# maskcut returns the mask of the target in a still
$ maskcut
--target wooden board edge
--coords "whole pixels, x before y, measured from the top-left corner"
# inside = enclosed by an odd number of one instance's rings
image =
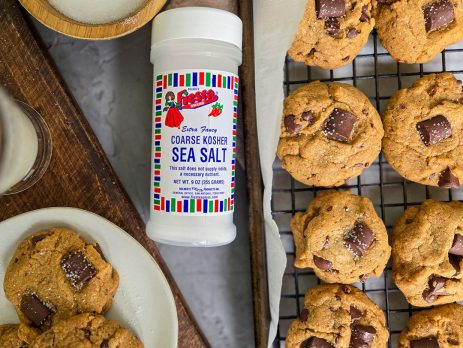
[[[243,47],[243,63],[241,68],[242,82],[241,86],[242,104],[242,112],[244,120],[245,156],[248,189],[250,241],[254,319],[255,339],[256,348],[267,348],[269,331],[270,315],[267,269],[266,246],[263,211],[263,186],[260,163],[258,142],[257,127],[255,93],[254,39],[253,32],[253,0],[245,0],[239,2],[239,12],[244,24]]]
[[[185,347],[181,344],[181,336],[189,336],[189,334],[193,334],[197,337],[197,341],[193,342],[189,341],[188,347],[211,347],[196,321],[177,285],[165,262],[161,256],[154,242],[149,239],[144,232],[141,236],[130,234],[134,238],[147,249],[150,254],[155,258],[159,266],[162,270],[171,287],[176,303],[178,314],[186,318],[191,324],[188,331],[183,333],[179,332],[179,347]],[[23,21],[29,32],[34,38],[34,42],[40,47],[40,51],[48,67],[57,81],[60,89],[68,96],[73,110],[82,113],[76,101],[60,74],[54,62],[44,48],[44,46],[33,27],[25,12],[16,1],[11,0],[4,2],[2,11],[7,12],[9,6],[13,14],[11,18],[11,23],[4,23],[4,25],[16,23],[17,24]],[[81,139],[89,142],[96,150],[92,155],[94,161],[100,161],[102,170],[114,180],[109,180],[112,186],[116,185],[124,198],[126,205],[135,211],[137,225],[144,226],[143,221],[133,205],[126,191],[120,182],[93,131],[85,118],[81,118],[71,121],[78,123],[81,130]]]

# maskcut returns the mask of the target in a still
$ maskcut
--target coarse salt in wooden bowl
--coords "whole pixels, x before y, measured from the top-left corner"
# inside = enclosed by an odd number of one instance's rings
[[[105,40],[120,37],[128,34],[138,29],[153,19],[156,14],[160,12],[167,0],[148,0],[143,4],[134,12],[125,18],[107,23],[99,24],[91,24],[78,21],[66,16],[53,7],[51,3],[47,0],[19,0],[23,7],[34,17],[44,25],[62,34],[81,39],[96,40]]]

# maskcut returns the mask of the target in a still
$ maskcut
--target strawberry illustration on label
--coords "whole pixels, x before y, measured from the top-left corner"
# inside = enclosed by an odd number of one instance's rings
[[[223,109],[223,105],[217,102],[218,103],[213,104],[211,110],[211,111],[208,116],[217,117],[222,114]]]

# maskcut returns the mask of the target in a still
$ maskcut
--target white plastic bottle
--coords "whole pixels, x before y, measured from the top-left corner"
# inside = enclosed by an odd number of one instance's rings
[[[217,246],[231,243],[236,235],[236,228],[233,222],[236,155],[236,136],[238,93],[238,68],[242,61],[242,21],[232,13],[216,9],[201,7],[189,7],[167,11],[157,16],[153,24],[151,60],[154,65],[154,94],[152,168],[150,218],[147,227],[147,233],[153,240],[164,243],[183,246]]]

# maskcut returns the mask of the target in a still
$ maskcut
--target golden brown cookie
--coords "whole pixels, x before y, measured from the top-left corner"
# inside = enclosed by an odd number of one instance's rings
[[[456,304],[451,304],[433,308],[433,309],[420,312],[413,315],[405,330],[400,334],[398,348],[452,348],[463,347],[463,306]]]
[[[128,330],[121,327],[119,323],[110,320],[106,320],[103,316],[91,314],[81,314],[57,323],[50,329],[39,336],[30,347],[33,348],[130,348],[143,348],[142,342]]]
[[[35,339],[38,335],[38,331],[23,324],[18,325],[14,324],[9,324],[5,325],[0,325],[0,348],[27,348]]]
[[[321,192],[309,205],[305,213],[296,213],[291,222],[291,229],[294,237],[296,248],[295,266],[299,268],[313,268],[317,276],[324,281],[330,283],[341,283],[348,284],[366,280],[370,276],[381,276],[390,256],[390,248],[386,229],[382,221],[376,213],[372,203],[369,199],[346,192],[329,191]]]
[[[285,99],[283,115],[281,125],[281,133],[277,153],[285,169],[297,180],[307,185],[331,187],[343,185],[346,180],[357,176],[377,158],[381,148],[381,142],[384,132],[379,114],[364,94],[353,86],[339,83],[324,83],[315,81],[298,89]]]
[[[119,280],[118,274],[105,259],[98,244],[90,244],[74,232],[64,228],[54,228],[49,230],[38,232],[21,242],[9,264],[5,276],[4,288],[6,297],[14,305],[19,317],[22,322],[45,330],[50,324],[77,314],[86,312],[103,313],[109,309],[118,286]]]
[[[361,348],[367,347],[374,348],[385,348],[389,337],[389,332],[385,325],[385,318],[382,310],[358,289],[352,286],[334,284],[336,285],[323,285],[309,290],[306,294],[304,300],[304,308],[300,314],[299,319],[294,320],[290,326],[286,340],[286,348],[336,348],[340,347]]]
[[[293,60],[312,66],[316,66],[326,69],[334,69],[351,62],[366,43],[375,23],[372,13],[372,0],[308,0],[306,6],[304,14],[298,26],[295,37],[288,53]]]
[[[396,171],[408,180],[431,186],[438,186],[446,188],[458,188],[463,179],[463,102],[462,83],[450,73],[429,74],[419,79],[409,88],[398,91],[389,102],[383,118],[385,133],[383,141],[383,150],[386,158]]]
[[[417,63],[425,63],[431,60],[445,48],[463,39],[463,0],[377,0],[376,19],[376,28],[381,42],[394,59],[402,63],[412,64]]]
[[[396,284],[411,304],[420,307],[444,304],[463,300],[463,275],[461,271],[463,264],[463,203],[458,202],[444,203],[431,200],[427,200],[421,206],[408,208],[394,225],[392,246],[393,262],[393,276]]]

